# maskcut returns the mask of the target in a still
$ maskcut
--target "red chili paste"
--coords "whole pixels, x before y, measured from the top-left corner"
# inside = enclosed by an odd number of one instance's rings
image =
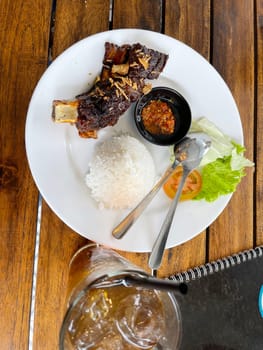
[[[143,124],[146,130],[152,134],[163,134],[168,135],[173,133],[175,128],[175,117],[172,110],[166,102],[159,100],[151,100],[142,110],[142,116],[141,114]]]

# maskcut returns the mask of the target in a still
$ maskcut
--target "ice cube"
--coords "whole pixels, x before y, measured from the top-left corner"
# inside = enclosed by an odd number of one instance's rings
[[[116,333],[110,333],[106,336],[104,338],[99,344],[99,345],[94,348],[94,350],[134,350],[134,346],[133,346],[126,342],[120,334],[119,334],[117,329],[116,328]]]
[[[102,340],[104,336],[110,332],[113,326],[113,322],[109,316],[109,312],[112,306],[111,298],[108,298],[107,292],[102,290],[97,290],[95,291],[91,291],[88,295],[83,298],[79,304],[75,307],[71,322],[69,324],[68,331],[71,342],[76,349],[88,349],[98,343]]]
[[[134,294],[125,297],[120,303],[116,315],[116,324],[119,331],[128,342],[142,348],[149,348],[156,344],[163,335],[164,333],[165,324],[162,305],[158,295],[153,291],[145,290],[141,290]]]

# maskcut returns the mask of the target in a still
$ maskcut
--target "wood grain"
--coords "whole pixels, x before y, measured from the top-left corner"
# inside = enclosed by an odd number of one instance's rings
[[[58,349],[59,332],[65,310],[66,291],[68,276],[68,268],[69,262],[74,252],[80,247],[87,243],[87,240],[75,233],[60,220],[50,209],[45,202],[43,204],[41,232],[36,299],[36,309],[34,339],[34,350],[43,349]],[[57,2],[55,18],[54,36],[54,40],[52,48],[52,55],[53,59],[70,45],[85,37],[100,31],[108,30],[109,24],[109,1],[84,1],[80,0],[68,1],[61,0]]]
[[[226,80],[236,99],[243,123],[248,157],[254,157],[254,121],[255,113],[254,98],[255,90],[253,38],[253,1],[189,0],[131,0],[128,5],[120,0],[114,0],[112,23],[109,23],[109,1],[103,0],[88,1],[84,0],[57,0],[55,16],[54,35],[51,52],[53,59],[70,45],[89,35],[106,30],[126,27],[147,29],[165,33],[188,44],[213,63]],[[76,250],[88,241],[77,234],[59,220],[44,202],[43,204],[42,221],[38,271],[34,340],[34,349],[57,349],[59,331],[64,312],[65,297],[68,274],[68,265],[71,257]],[[167,250],[158,276],[167,276],[177,271],[181,271],[200,264],[209,259],[215,259],[230,252],[250,247],[253,243],[253,174],[250,170],[227,208],[217,221],[211,226],[208,243],[205,231],[192,240],[176,248]],[[147,269],[148,254],[120,252],[122,255],[141,267]],[[257,17],[258,43],[258,53],[262,56],[262,39],[262,17]],[[262,116],[262,97],[257,106],[257,125],[262,127],[259,120]],[[257,218],[258,241],[262,240],[259,233],[262,220],[258,211]],[[262,173],[258,170],[256,180],[262,190]],[[262,72],[259,78],[258,96],[262,96]],[[257,210],[262,209],[260,191],[258,195]],[[262,16],[262,2],[258,1],[257,6]],[[37,192],[32,190],[31,198],[35,198]],[[258,57],[258,70],[263,67]],[[257,156],[258,161],[262,151],[258,148]],[[262,141],[258,131],[257,140]],[[10,220],[10,213],[6,216],[6,220]],[[247,218],[242,214],[247,213]]]
[[[210,1],[176,1],[170,0],[166,1],[165,14],[165,34],[183,42],[190,46],[196,50],[207,59],[209,60],[210,48]],[[184,271],[192,267],[202,264],[206,261],[206,232],[203,232],[193,239],[177,247],[166,250],[161,267],[158,272],[158,276],[162,277],[166,277],[177,272]]]
[[[158,0],[135,0],[129,1],[129,6],[123,6],[123,0],[118,0],[114,1],[113,22],[113,29],[124,28],[122,27],[136,28],[140,28],[148,30],[159,31],[161,30],[162,13],[161,10],[161,2]],[[140,267],[144,269],[148,272],[151,270],[148,267],[148,254],[136,253],[138,254],[120,251],[119,250],[119,254],[120,254]]]
[[[110,29],[109,28],[110,0],[95,0],[93,1],[81,0],[65,1],[57,1],[55,14],[54,41],[52,47],[52,57],[54,58],[67,48],[76,42],[90,35]]]
[[[263,169],[262,165],[263,153],[263,0],[258,0],[256,3],[256,36],[257,40],[256,45],[256,54],[257,52],[256,61],[256,77],[257,81],[256,102],[256,121],[255,125],[256,133],[256,156],[255,154],[256,169],[255,180],[256,178],[255,189],[255,204],[254,209],[256,213],[255,242],[256,245],[262,245],[263,243],[263,176]]]
[[[188,1],[182,0],[169,0],[165,2],[165,34],[181,41],[188,45],[198,52],[208,60],[210,59],[210,35],[211,9],[210,0],[192,0]]]
[[[157,32],[161,32],[162,26],[162,6],[162,1],[158,0],[130,0],[124,4],[123,0],[114,0],[113,23],[113,28],[137,28],[156,31]]]
[[[217,0],[213,2],[213,15],[214,19],[213,28],[213,42],[212,63],[225,80],[231,90],[237,104],[240,114],[244,132],[244,140],[247,151],[246,156],[253,160],[254,132],[254,86],[255,82],[254,71],[254,36],[253,25],[254,21],[253,12],[254,14],[253,1],[244,0],[236,1]],[[236,192],[233,196],[230,203],[217,220],[210,226],[209,247],[209,260],[213,260],[253,246],[253,169],[247,169],[247,176],[243,179]]]
[[[41,231],[41,238],[39,256],[36,300],[35,311],[34,338],[34,349],[58,349],[59,330],[62,322],[65,310],[66,295],[68,278],[68,268],[70,259],[76,250],[87,243],[85,239],[75,233],[71,230],[57,218],[44,203],[43,211],[43,215]]]
[[[1,349],[27,349],[28,344],[31,291],[34,251],[38,194],[28,168],[24,144],[24,138],[26,115],[28,105],[34,86],[45,68],[47,61],[50,5],[48,1],[37,0],[33,2],[26,0],[22,2],[13,2],[1,0],[0,21],[1,25],[0,34],[0,44],[1,48],[0,59],[0,145],[1,152],[0,159],[0,210],[1,214],[0,223],[1,238],[0,243],[0,278],[1,282],[0,295],[0,309]]]

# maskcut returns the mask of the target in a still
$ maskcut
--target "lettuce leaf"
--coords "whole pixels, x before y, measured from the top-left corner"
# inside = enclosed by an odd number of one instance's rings
[[[201,172],[202,174],[202,187],[201,191],[193,200],[199,200],[204,199],[209,202],[216,200],[219,196],[229,194],[235,191],[243,176],[245,176],[245,172],[243,167],[238,170],[233,170],[231,166],[231,155],[223,158],[219,158],[213,162],[210,163],[204,166]]]
[[[231,159],[231,166],[232,170],[239,170],[245,167],[250,167],[254,166],[254,163],[244,157],[243,154],[238,152],[238,148],[236,148],[232,150]],[[239,146],[238,144],[237,146]]]
[[[230,137],[224,134],[217,128],[213,122],[204,117],[192,121],[190,132],[202,132],[206,134],[210,137],[211,141],[211,146],[210,148],[202,160],[200,166],[203,166],[216,160],[216,159],[231,155],[232,151],[235,147]]]
[[[202,176],[202,187],[201,192],[193,199],[198,200],[204,199],[210,202],[216,200],[219,196],[229,194],[235,191],[242,178],[245,174],[244,168],[254,166],[254,163],[244,157],[243,155],[245,148],[231,139],[230,137],[224,134],[210,121],[207,118],[203,117],[192,121],[190,132],[203,132],[210,136],[212,142],[211,147],[203,159],[200,165],[200,168]]]

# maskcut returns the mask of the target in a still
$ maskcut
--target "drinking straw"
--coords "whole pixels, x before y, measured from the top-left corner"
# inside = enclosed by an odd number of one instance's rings
[[[123,279],[123,284],[127,287],[141,287],[149,289],[153,289],[172,292],[179,292],[182,294],[186,294],[188,289],[188,286],[184,283],[166,280],[158,279],[150,277],[146,277],[130,275],[131,276],[125,276]]]

